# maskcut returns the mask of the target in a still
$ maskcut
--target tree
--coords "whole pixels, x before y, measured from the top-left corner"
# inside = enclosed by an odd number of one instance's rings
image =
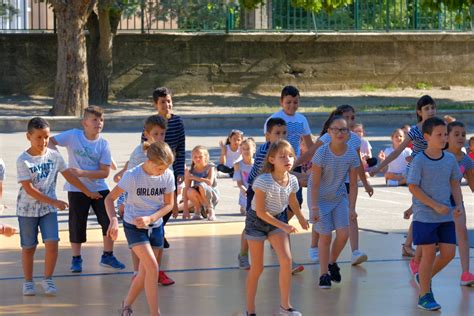
[[[457,17],[456,17],[459,23],[461,20],[461,14],[465,14],[470,16],[471,24],[471,29],[474,33],[474,0],[421,0],[421,4],[422,8],[428,8],[439,12],[444,8],[457,13]]]
[[[86,40],[84,32],[84,26],[95,5],[98,0],[49,0],[56,14],[57,24],[57,43],[58,49],[57,70],[55,86],[55,100],[52,112],[53,115],[80,115],[83,109],[88,106],[89,102],[88,97],[88,80],[86,50]]]
[[[0,3],[0,17],[7,17],[11,18],[12,17],[16,14],[18,13],[18,9],[13,6],[9,3]]]

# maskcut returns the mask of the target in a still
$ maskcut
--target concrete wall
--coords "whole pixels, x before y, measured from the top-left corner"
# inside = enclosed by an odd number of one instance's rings
[[[436,86],[457,85],[474,85],[474,35],[470,33],[414,33],[362,34],[332,33],[328,34],[206,34],[202,35],[188,34],[157,34],[151,35],[125,34],[116,36],[114,47],[114,69],[111,92],[119,97],[149,97],[152,90],[158,86],[169,86],[177,93],[209,93],[236,92],[240,93],[279,92],[283,85],[295,84],[304,92],[333,89],[359,88],[363,85],[371,85],[379,87],[402,86],[413,86],[422,82]],[[51,34],[0,34],[0,94],[28,94],[53,95],[56,63],[56,37]]]

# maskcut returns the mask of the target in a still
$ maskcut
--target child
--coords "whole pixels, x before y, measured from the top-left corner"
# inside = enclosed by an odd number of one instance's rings
[[[4,212],[3,211],[6,207],[3,203],[3,183],[5,180],[5,173],[6,173],[5,169],[5,165],[4,161],[0,158],[0,212]]]
[[[424,95],[417,101],[416,110],[418,124],[412,126],[406,137],[401,144],[378,165],[370,169],[369,172],[371,176],[375,176],[379,172],[385,168],[403,152],[407,146],[411,143],[413,144],[412,152],[411,156],[407,158],[408,160],[407,173],[410,170],[411,162],[417,155],[419,153],[426,149],[427,143],[422,132],[422,126],[425,121],[430,118],[435,117],[436,113],[436,102],[428,95]],[[411,249],[412,245],[412,224],[410,224],[406,240],[402,247],[402,255],[407,255],[411,256],[411,252],[406,252],[407,249]],[[410,270],[413,275],[415,275],[418,268],[416,262],[412,260],[410,263]],[[404,217],[409,219],[409,214],[412,212],[411,207],[404,212]]]
[[[286,126],[286,122],[280,118],[270,118],[266,124],[266,131],[265,136],[266,142],[259,147],[255,155],[254,164],[250,172],[248,179],[248,185],[246,193],[247,198],[246,213],[250,209],[254,193],[252,186],[254,180],[262,171],[264,162],[270,145],[275,142],[286,138],[287,131]],[[241,247],[237,258],[239,267],[241,269],[249,269],[250,267],[248,252],[249,250],[247,241],[245,237],[245,230],[243,230],[241,236]]]
[[[116,269],[124,269],[125,265],[116,259],[112,252],[114,243],[107,235],[107,229],[109,225],[109,220],[106,213],[104,202],[109,190],[105,180],[110,172],[111,154],[108,142],[100,136],[104,123],[104,114],[102,109],[96,106],[92,106],[85,109],[82,121],[83,130],[75,129],[63,132],[51,138],[50,146],[54,149],[55,145],[67,147],[69,165],[71,172],[78,177],[90,191],[99,193],[103,198],[95,200],[80,192],[78,188],[71,183],[66,183],[65,188],[68,192],[69,208],[69,235],[72,251],[71,271],[75,273],[82,273],[82,261],[81,252],[82,244],[86,242],[87,222],[90,206],[94,211],[102,229],[104,250],[101,258],[100,265]]]
[[[220,193],[217,189],[216,172],[214,164],[209,163],[209,151],[203,146],[196,146],[192,151],[192,160],[191,167],[185,173],[185,188],[183,189],[187,198],[192,202],[195,211],[193,219],[201,219],[201,214],[210,221],[216,221],[215,208],[219,200]],[[184,212],[189,213],[187,205]]]
[[[3,236],[9,237],[13,236],[16,232],[17,234],[17,229],[14,227],[7,224],[0,224],[0,235],[5,235]]]
[[[50,137],[50,127],[47,121],[39,117],[34,117],[28,123],[27,138],[30,142],[30,147],[19,156],[16,162],[18,181],[21,185],[18,195],[16,213],[19,223],[22,252],[22,262],[25,281],[23,285],[23,295],[31,296],[36,294],[33,278],[33,266],[34,256],[38,242],[38,227],[40,228],[43,241],[45,245],[45,259],[44,278],[41,283],[46,295],[56,296],[57,289],[52,278],[58,254],[58,243],[59,239],[58,230],[57,210],[63,210],[69,207],[67,203],[56,198],[55,188],[58,172],[62,173],[65,179],[81,191],[88,199],[95,200],[101,198],[100,194],[90,192],[69,169],[66,169],[66,165],[60,153],[48,148],[48,144]]]
[[[468,154],[471,159],[474,160],[474,136],[473,136],[471,137],[470,138],[468,143],[469,145],[469,154]]]
[[[330,115],[323,127],[320,138],[314,143],[304,155],[302,155],[297,163],[303,163],[311,158],[319,147],[330,142],[331,138],[329,134],[327,134],[328,124],[334,116],[342,116],[345,120],[349,129],[352,129],[355,118],[355,109],[349,105],[340,105]],[[357,265],[367,261],[368,257],[363,251],[359,250],[359,234],[357,217],[354,219],[350,220],[349,232],[349,236],[352,252],[351,261],[352,265]],[[355,149],[360,157],[360,150],[361,142],[359,137],[353,132],[351,130],[347,139],[347,144]],[[373,188],[368,182],[363,168],[361,163],[358,169],[358,175],[364,186],[369,196],[373,196]],[[318,250],[313,247],[317,245],[319,236],[317,232],[313,229],[312,232],[312,248],[311,252],[316,262],[318,260],[317,257]],[[349,178],[346,176],[346,187],[349,191]]]
[[[361,141],[360,150],[361,160],[365,171],[369,170],[368,169],[368,167],[367,160],[371,158],[372,158],[372,147],[368,140],[364,138],[365,134],[364,125],[360,123],[358,123],[353,125],[352,130],[352,131],[358,135]]]
[[[243,132],[235,129],[230,132],[224,144],[221,140],[220,144],[221,150],[220,161],[217,166],[217,170],[222,173],[229,175],[232,179],[234,172],[234,164],[241,160],[242,158],[240,146],[243,140]]]
[[[313,228],[320,234],[318,246],[319,250],[320,272],[319,288],[331,288],[331,281],[339,283],[341,279],[340,270],[336,262],[347,241],[349,234],[349,219],[354,220],[357,216],[355,209],[357,194],[357,169],[361,162],[355,149],[347,144],[349,130],[346,122],[342,116],[334,116],[329,123],[328,132],[331,138],[331,142],[319,147],[312,160],[312,174],[308,186],[308,204],[310,208],[310,220],[314,223]],[[350,182],[349,199],[345,185],[345,180],[348,173]],[[336,230],[336,238],[331,248],[332,231]]]
[[[147,149],[151,143],[164,141],[167,126],[167,122],[161,115],[152,115],[146,119],[144,126],[144,134],[148,141],[137,146],[132,153],[127,165],[128,170],[132,169],[137,166],[143,163],[147,160]],[[160,270],[158,278],[158,283],[165,286],[171,285],[175,283],[172,279],[168,277],[164,270]],[[132,250],[132,258],[134,269],[134,276],[138,275],[139,263],[139,258]],[[163,252],[159,251],[159,257],[156,258],[159,265],[161,265],[161,263]],[[125,205],[124,200],[120,206],[123,215]],[[126,195],[122,194],[119,199],[123,197]]]
[[[236,181],[240,191],[239,196],[239,203],[241,216],[246,214],[247,196],[248,178],[254,163],[254,156],[256,149],[256,144],[252,138],[247,138],[242,142],[240,146],[240,150],[242,154],[242,159],[238,162],[234,164],[234,171],[233,180]]]
[[[405,148],[397,158],[388,165],[388,169],[384,175],[386,182],[387,186],[397,186],[406,184],[406,171],[408,163],[407,158],[411,156],[412,150],[409,148]],[[401,145],[405,138],[405,134],[402,129],[396,129],[391,133],[392,146],[387,148],[379,153],[378,157],[380,161],[384,161],[389,155]]]
[[[268,239],[276,253],[280,264],[279,282],[280,286],[280,308],[279,315],[289,315],[296,316],[303,315],[292,307],[290,301],[292,259],[289,244],[288,234],[298,232],[295,227],[287,223],[286,209],[290,205],[302,228],[307,230],[309,225],[300,210],[296,196],[299,186],[296,177],[290,174],[295,158],[295,153],[290,144],[285,139],[271,144],[267,154],[262,172],[254,181],[253,186],[255,194],[251,203],[251,208],[247,212],[245,227],[245,234],[248,241],[252,262],[247,278],[247,315],[256,315],[255,299],[259,278],[264,268],[263,261],[264,247],[264,241]]]
[[[422,126],[422,132],[427,142],[427,148],[415,157],[409,170],[407,181],[409,189],[413,196],[413,238],[415,243],[421,251],[422,256],[418,274],[414,277],[421,288],[418,303],[418,307],[425,310],[437,310],[442,307],[435,301],[431,287],[431,279],[439,272],[454,258],[456,239],[455,225],[453,221],[453,215],[458,218],[463,213],[462,196],[460,185],[461,174],[455,158],[451,153],[443,152],[447,142],[447,131],[445,121],[436,117],[425,120]],[[455,207],[451,206],[450,199],[451,193],[454,199]],[[436,257],[436,244],[439,245],[440,254]]]
[[[158,300],[158,289],[157,282],[159,270],[157,258],[162,250],[164,244],[163,217],[173,209],[175,184],[173,173],[168,168],[173,162],[173,154],[169,146],[162,142],[154,142],[147,150],[147,161],[126,172],[123,177],[107,197],[105,202],[110,224],[107,234],[113,240],[117,240],[118,230],[118,221],[115,213],[114,202],[123,192],[127,192],[127,200],[124,215],[124,229],[128,244],[140,260],[139,272],[133,280],[126,297],[122,304],[121,315],[132,315],[131,307],[144,287],[149,308],[150,315],[160,315]]]

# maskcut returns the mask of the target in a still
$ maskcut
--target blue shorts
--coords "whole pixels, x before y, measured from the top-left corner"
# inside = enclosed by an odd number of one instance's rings
[[[323,207],[321,201],[320,201],[320,211],[319,209],[320,218],[318,222],[313,225],[313,230],[321,234],[325,235],[329,235],[335,230],[349,227],[349,202],[347,198],[342,198],[340,202],[335,205],[330,205],[333,207],[328,210]]]
[[[440,243],[452,244],[456,244],[455,223],[452,221],[448,222],[436,223],[426,223],[417,221],[413,221],[413,241],[415,245],[426,245]]]
[[[123,224],[125,233],[129,248],[131,249],[135,246],[143,244],[150,244],[152,248],[163,248],[164,240],[164,229],[162,224],[158,227],[151,227],[148,229],[140,229],[135,226],[124,221]]]
[[[38,226],[40,229],[43,243],[49,241],[59,241],[57,212],[52,212],[40,217],[28,217],[18,216],[19,226],[20,230],[21,248],[31,248],[35,247],[38,243]]]
[[[282,233],[284,231],[268,223],[261,219],[257,216],[255,211],[251,209],[246,215],[245,230],[245,235],[246,239],[251,240],[263,241],[267,239],[271,235],[278,233]],[[286,210],[273,217],[282,222],[288,223]]]

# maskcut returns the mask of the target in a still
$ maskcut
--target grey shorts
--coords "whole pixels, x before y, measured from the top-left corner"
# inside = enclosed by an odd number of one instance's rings
[[[331,209],[325,209],[323,205],[320,205],[320,220],[313,225],[313,229],[320,234],[327,235],[331,234],[335,230],[343,228],[349,227],[349,204],[347,198],[343,198],[340,202],[335,205],[331,205]]]
[[[271,235],[279,233],[283,233],[284,231],[272,225],[257,217],[256,212],[251,209],[246,213],[245,230],[245,235],[246,239],[250,240],[263,241],[267,239]],[[284,211],[273,217],[282,222],[288,223],[287,214],[288,212]]]

